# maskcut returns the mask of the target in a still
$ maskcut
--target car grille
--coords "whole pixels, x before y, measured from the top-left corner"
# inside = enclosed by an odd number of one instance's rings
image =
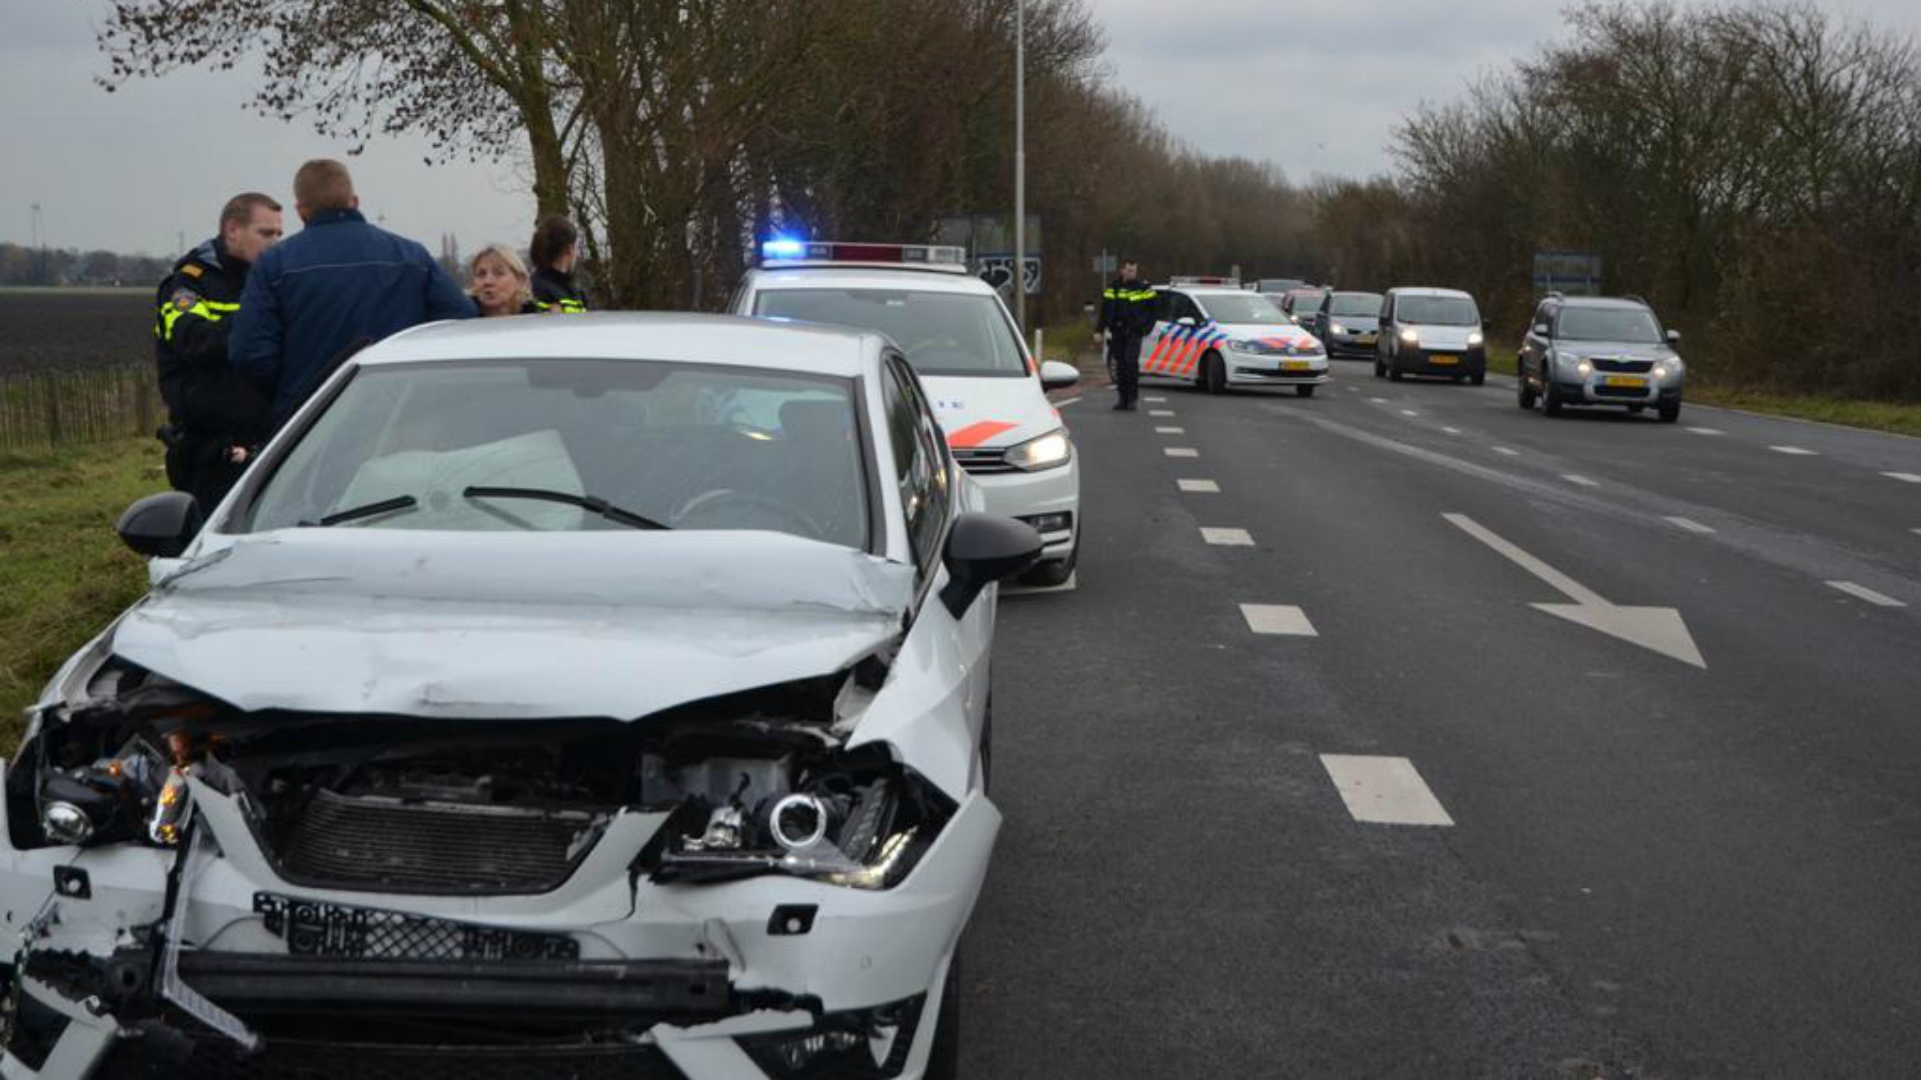
[[[346,796],[322,790],[311,801],[277,851],[282,871],[295,882],[332,888],[405,893],[534,893],[550,891],[565,881],[577,859],[591,849],[601,827],[594,815],[578,812],[549,812]]]
[[[1611,373],[1644,374],[1650,372],[1654,361],[1596,357],[1590,360],[1596,371]]]
[[[580,1044],[540,1046],[359,1044],[268,1038],[259,1053],[248,1055],[226,1040],[208,1036],[197,1040],[184,1063],[155,1060],[155,1048],[141,1045],[148,1040],[124,1040],[95,1076],[111,1080],[165,1076],[191,1077],[195,1080],[365,1080],[552,1080],[680,1080],[684,1076],[658,1047],[645,1046]]]
[[[1237,373],[1242,375],[1283,381],[1290,380],[1315,379],[1323,375],[1324,371],[1312,369],[1292,371],[1275,371],[1245,368],[1238,368]]]
[[[1005,461],[1005,448],[971,448],[953,450],[955,459],[968,473],[979,474],[1005,473],[1017,471],[1015,467]]]
[[[267,931],[286,942],[289,955],[298,956],[407,960],[566,960],[579,958],[579,943],[569,935],[506,929],[399,912],[334,904],[256,892],[253,905]]]

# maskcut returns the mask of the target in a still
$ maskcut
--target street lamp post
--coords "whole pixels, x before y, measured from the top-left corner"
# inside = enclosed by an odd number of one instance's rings
[[[1024,0],[1016,0],[1015,150],[1013,284],[1015,296],[1015,317],[1024,337],[1027,331],[1026,295],[1024,277],[1025,236],[1024,87]]]

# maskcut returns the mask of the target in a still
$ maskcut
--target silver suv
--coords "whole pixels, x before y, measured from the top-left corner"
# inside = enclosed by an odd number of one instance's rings
[[[1649,306],[1638,298],[1564,297],[1552,294],[1538,306],[1519,353],[1518,404],[1527,410],[1539,399],[1547,415],[1558,415],[1564,405],[1621,406],[1637,414],[1652,405],[1662,422],[1675,422],[1680,415],[1685,374],[1684,362],[1672,347],[1680,342],[1680,333],[1663,329]]]
[[[1433,288],[1394,288],[1384,295],[1373,372],[1399,382],[1407,374],[1440,376],[1481,385],[1486,375],[1485,323],[1472,296],[1457,290]]]

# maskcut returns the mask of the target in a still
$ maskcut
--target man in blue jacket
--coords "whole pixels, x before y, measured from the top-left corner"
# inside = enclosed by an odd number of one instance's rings
[[[478,315],[473,303],[420,244],[369,224],[358,210],[359,201],[346,167],[337,161],[318,158],[302,165],[294,180],[296,210],[306,228],[267,251],[254,266],[242,293],[229,345],[229,363],[257,381],[271,396],[274,425],[282,424],[347,356],[361,347],[419,323]]]

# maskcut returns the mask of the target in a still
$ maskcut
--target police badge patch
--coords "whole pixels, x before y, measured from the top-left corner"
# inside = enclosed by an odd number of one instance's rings
[[[202,300],[197,294],[183,288],[177,290],[172,296],[170,302],[177,310],[183,313],[191,310],[197,304]]]

